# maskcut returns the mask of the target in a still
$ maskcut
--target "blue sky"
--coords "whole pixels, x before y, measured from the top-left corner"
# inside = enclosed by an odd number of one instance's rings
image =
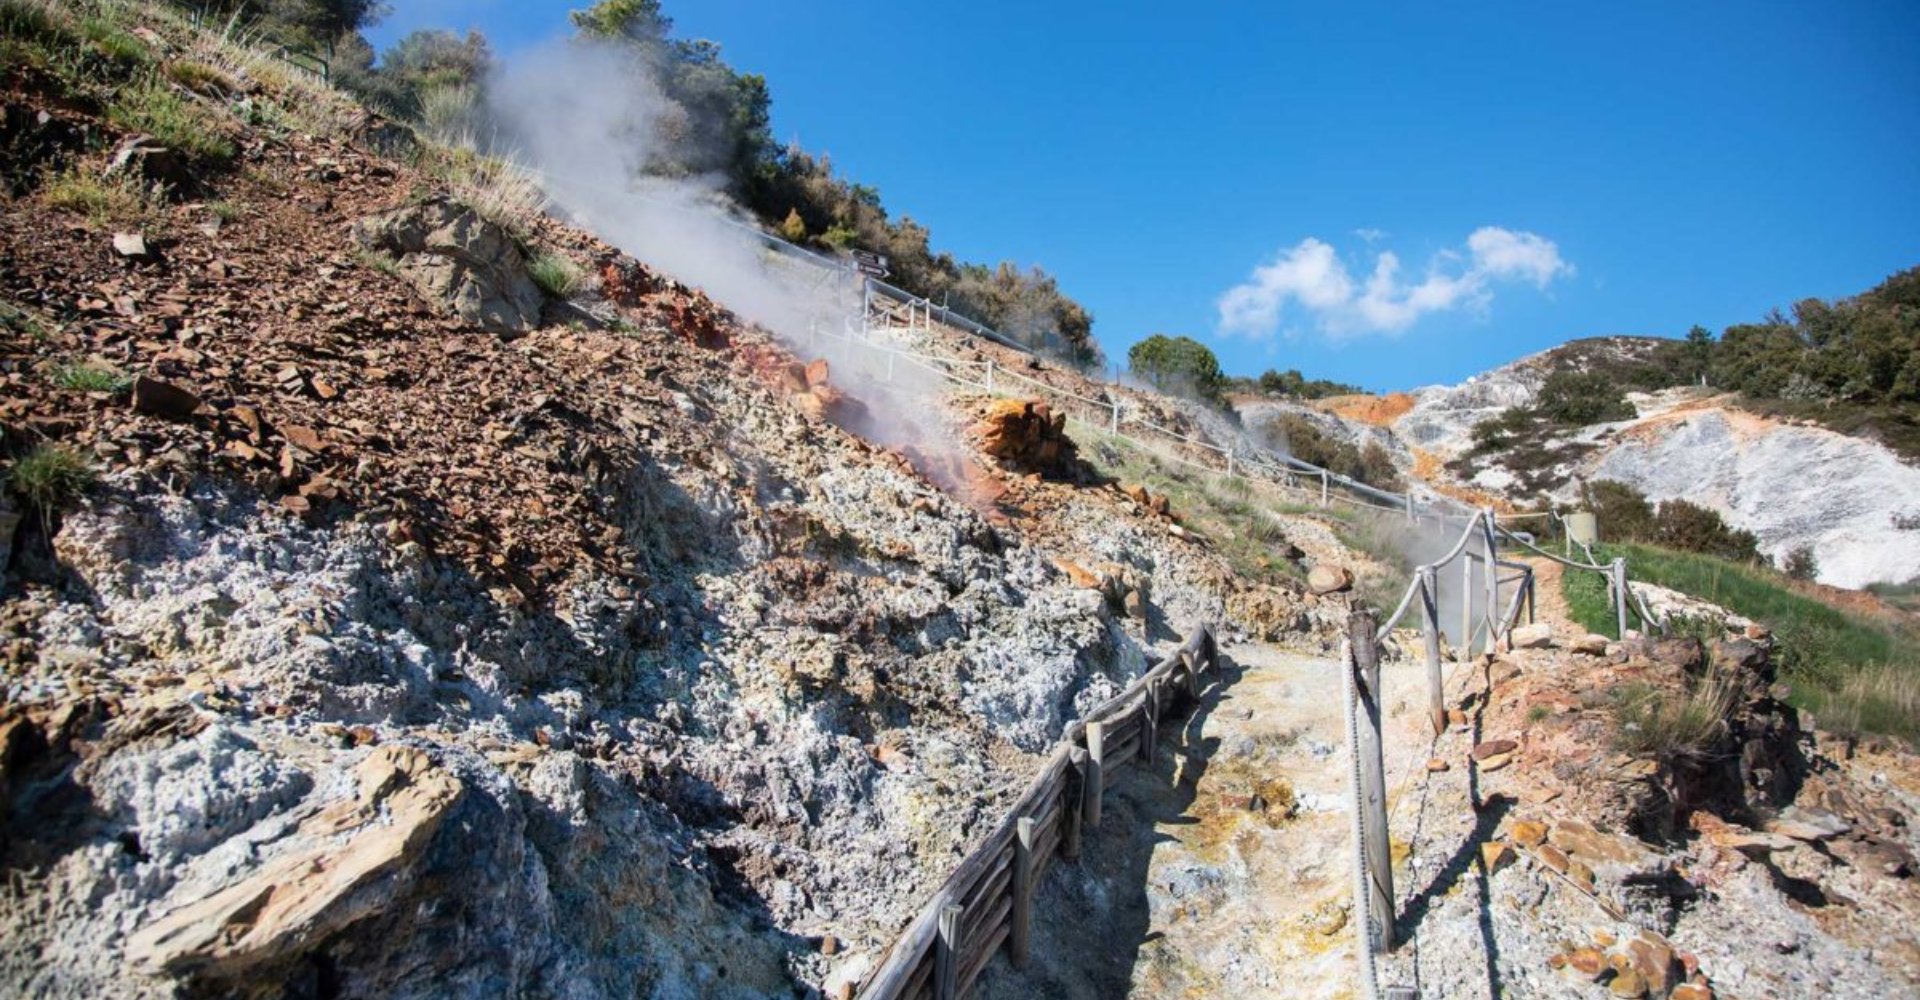
[[[1849,295],[1920,258],[1920,3],[1617,4],[1581,11],[1560,4],[1042,4],[1001,1],[932,5],[666,0],[681,35],[717,40],[734,67],[768,76],[777,138],[829,153],[839,171],[881,190],[889,210],[931,226],[935,245],[965,259],[1043,264],[1096,315],[1095,332],[1113,359],[1149,332],[1185,333],[1211,344],[1231,374],[1289,367],[1382,390],[1453,380],[1573,337],[1619,333],[1679,335],[1696,322],[1717,330],[1804,297]],[[567,3],[536,0],[396,0],[376,44],[418,27],[480,28],[507,57],[566,29]]]

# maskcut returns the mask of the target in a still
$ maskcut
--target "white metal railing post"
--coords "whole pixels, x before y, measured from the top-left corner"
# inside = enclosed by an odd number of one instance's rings
[[[992,359],[988,358],[986,363],[985,374],[985,383],[986,391],[990,393],[995,392],[995,385],[994,374],[995,366]]]
[[[1112,416],[1110,428],[1110,433],[1117,435],[1119,433],[1121,418],[1121,408],[1117,399],[1112,402]]]
[[[1473,603],[1473,566],[1474,558],[1470,552],[1462,552],[1461,597],[1461,629],[1458,641],[1457,662],[1464,662],[1470,658],[1473,635],[1472,607]]]
[[[1323,469],[1320,473],[1321,483],[1321,506],[1327,506],[1330,502],[1330,484],[1329,475],[1327,471]]]

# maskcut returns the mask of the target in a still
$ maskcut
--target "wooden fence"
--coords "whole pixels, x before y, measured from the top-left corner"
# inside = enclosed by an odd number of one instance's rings
[[[1218,675],[1218,652],[1213,627],[1200,625],[1175,653],[1156,664],[1122,691],[1068,727],[1058,745],[1009,812],[950,875],[858,989],[862,1000],[951,1000],[965,996],[986,966],[1003,947],[1016,967],[1024,967],[1030,954],[1035,892],[1056,857],[1074,861],[1080,854],[1083,835],[1099,826],[1103,793],[1127,766],[1150,765],[1156,751],[1160,723],[1191,711],[1201,700],[1211,674]]]

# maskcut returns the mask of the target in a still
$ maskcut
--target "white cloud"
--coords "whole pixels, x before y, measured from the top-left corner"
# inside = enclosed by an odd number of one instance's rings
[[[1389,234],[1385,231],[1377,228],[1365,227],[1353,230],[1354,235],[1369,244],[1378,242],[1386,238]]]
[[[1400,258],[1391,251],[1379,251],[1366,281],[1357,283],[1332,246],[1311,236],[1253,271],[1248,280],[1225,292],[1217,301],[1219,331],[1259,338],[1274,335],[1292,305],[1306,312],[1322,333],[1335,337],[1404,332],[1425,315],[1457,309],[1485,310],[1491,305],[1494,284],[1522,280],[1544,290],[1554,279],[1575,273],[1553,242],[1536,234],[1488,226],[1473,231],[1462,249],[1436,253],[1416,283],[1402,277]],[[1362,230],[1359,234],[1371,244],[1375,230]]]

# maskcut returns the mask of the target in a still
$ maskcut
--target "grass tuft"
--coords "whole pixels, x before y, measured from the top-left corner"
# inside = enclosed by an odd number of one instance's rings
[[[585,286],[585,272],[569,258],[556,253],[541,253],[532,258],[528,266],[531,277],[538,286],[549,295],[556,298],[568,299]]]
[[[394,277],[401,276],[400,262],[390,254],[383,251],[364,249],[354,251],[354,259],[362,266],[379,273]]]
[[[149,133],[162,145],[175,149],[188,156],[213,165],[224,165],[236,157],[236,148],[211,113],[154,82],[123,89],[107,107],[107,118],[125,130]]]
[[[57,366],[50,374],[50,380],[56,387],[70,391],[120,393],[126,392],[132,386],[132,379],[124,373],[108,367],[80,362],[71,362]]]
[[[1707,674],[1683,693],[1666,692],[1643,684],[1629,684],[1613,693],[1615,711],[1613,745],[1622,752],[1668,761],[1697,760],[1712,756],[1728,729],[1727,720],[1741,692],[1736,681],[1717,668],[1710,668]]]
[[[96,482],[97,476],[92,467],[75,452],[57,445],[41,445],[12,464],[6,476],[7,487],[46,517],[50,517],[69,506]]]
[[[165,75],[175,83],[189,90],[206,96],[223,98],[239,89],[234,79],[222,70],[206,63],[190,60],[178,60],[167,64],[164,68]]]
[[[42,186],[41,197],[49,207],[82,215],[95,224],[145,222],[157,211],[162,198],[160,191],[145,185],[129,174],[103,179],[77,165],[70,166],[47,177]]]

